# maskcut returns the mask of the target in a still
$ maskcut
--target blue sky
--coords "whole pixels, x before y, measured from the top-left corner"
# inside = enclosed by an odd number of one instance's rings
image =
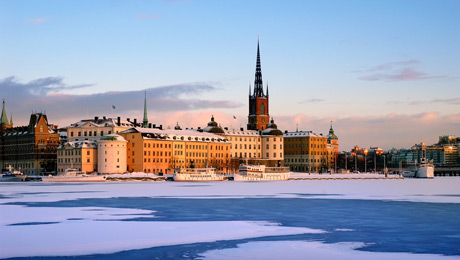
[[[51,122],[64,126],[87,117],[110,115],[112,102],[117,106],[115,113],[124,117],[142,117],[143,90],[147,90],[150,122],[169,126],[178,121],[182,127],[205,126],[212,113],[222,125],[234,127],[246,126],[248,86],[254,79],[257,39],[259,34],[264,85],[268,83],[270,91],[270,113],[282,130],[295,130],[298,123],[299,129],[327,133],[331,119],[344,151],[354,146],[406,147],[422,141],[433,143],[442,134],[460,135],[460,96],[458,92],[460,64],[460,33],[459,1],[218,1],[173,0],[169,1],[80,1],[0,1],[0,98],[6,99],[8,114],[12,113],[16,125],[27,124],[30,111],[46,111]]]

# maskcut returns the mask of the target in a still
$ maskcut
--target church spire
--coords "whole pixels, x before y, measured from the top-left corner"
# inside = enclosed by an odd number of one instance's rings
[[[146,97],[146,90],[145,92],[144,108],[143,126],[145,128],[149,127],[148,126],[148,119],[147,112]]]
[[[254,86],[254,96],[256,96],[263,97],[264,95],[262,78],[261,65],[260,58],[260,54],[259,41],[258,39],[257,48],[257,53],[256,68]]]
[[[1,124],[7,125],[11,124],[10,123],[7,117],[6,113],[5,104],[5,100],[3,100],[3,105],[1,117]]]

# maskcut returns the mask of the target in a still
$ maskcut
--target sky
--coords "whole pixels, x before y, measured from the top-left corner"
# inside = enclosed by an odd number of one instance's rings
[[[387,1],[236,1],[176,0],[140,1],[115,0],[83,1],[16,1],[0,0],[0,98],[5,99],[8,118],[12,115],[15,126],[26,125],[32,111],[45,112],[51,123],[64,127],[82,119],[112,115],[142,120],[144,96],[146,92],[149,122],[171,128],[177,123],[183,128],[205,126],[213,114],[219,124],[232,128],[247,127],[249,85],[253,86],[256,61],[257,41],[260,45],[263,81],[269,88],[270,115],[281,130],[301,130],[327,134],[332,120],[335,133],[339,138],[340,150],[349,150],[355,145],[362,147],[409,148],[417,142],[436,143],[440,135],[460,135],[460,50],[460,15],[460,2],[456,0],[430,1],[419,0]]]

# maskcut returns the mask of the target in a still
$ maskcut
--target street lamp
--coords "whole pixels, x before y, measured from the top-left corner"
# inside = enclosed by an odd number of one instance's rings
[[[367,155],[368,151],[366,148],[364,151],[364,157],[365,164],[364,167],[365,165],[364,169],[365,167],[364,173],[367,173]]]

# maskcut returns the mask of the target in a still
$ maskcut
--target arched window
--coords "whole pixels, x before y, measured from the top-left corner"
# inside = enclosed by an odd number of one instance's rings
[[[261,114],[265,114],[265,107],[264,103],[261,103],[261,107],[260,111],[261,109]]]

